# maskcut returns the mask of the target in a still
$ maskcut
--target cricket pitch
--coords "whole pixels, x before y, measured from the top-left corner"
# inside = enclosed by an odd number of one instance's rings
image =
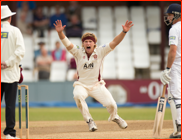
[[[95,121],[96,124],[98,128],[98,130],[94,132],[89,132],[88,126],[86,122],[82,121],[30,121],[29,124],[29,138],[32,139],[152,139],[154,121],[148,120],[136,120],[134,121],[130,120],[126,121],[128,124],[128,128],[124,129],[120,129],[118,125],[117,124],[113,122],[103,121]],[[161,134],[161,139],[168,139],[169,135],[173,132],[173,127],[172,120],[164,120],[163,127]],[[1,136],[3,140],[5,137],[3,133],[3,131],[5,127],[5,122],[1,122]],[[24,140],[26,136],[25,123],[24,121],[22,125],[23,131],[23,138]],[[17,137],[19,137],[19,135],[18,122],[16,122]]]

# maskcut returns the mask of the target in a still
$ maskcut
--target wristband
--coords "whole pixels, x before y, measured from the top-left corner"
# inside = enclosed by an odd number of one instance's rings
[[[71,44],[71,43],[67,37],[65,37],[65,38],[61,40],[63,44],[65,47],[69,47]]]
[[[128,33],[123,30],[122,32],[126,33]]]
[[[166,67],[166,69],[170,70],[169,69],[171,68]]]

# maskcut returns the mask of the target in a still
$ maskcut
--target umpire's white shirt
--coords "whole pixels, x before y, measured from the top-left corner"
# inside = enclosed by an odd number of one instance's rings
[[[20,62],[24,56],[25,52],[23,37],[20,31],[17,27],[12,26],[8,21],[2,21],[1,24],[1,62],[5,62],[9,68],[1,70],[1,82],[9,83],[18,82],[20,78],[20,71],[19,66]]]
[[[182,66],[181,65],[181,21],[177,22],[176,24],[172,25],[172,27],[169,32],[169,45],[176,45],[177,47],[176,56],[173,64],[178,65]]]
[[[93,53],[92,54],[88,60],[88,58],[84,48],[82,46],[81,48],[78,46],[74,45],[74,47],[69,51],[75,58],[75,59],[77,66],[78,77],[79,79],[78,81],[74,83],[74,86],[78,84],[82,84],[85,88],[85,85],[88,89],[88,87],[92,88],[95,85],[99,83],[104,83],[103,79],[102,81],[103,62],[105,56],[112,50],[109,45],[108,43],[107,45],[105,45],[98,47],[95,48]]]

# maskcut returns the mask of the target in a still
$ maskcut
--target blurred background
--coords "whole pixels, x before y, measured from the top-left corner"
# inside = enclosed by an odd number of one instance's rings
[[[134,26],[131,29],[126,35],[124,39],[116,48],[116,49],[106,56],[104,64],[103,78],[106,82],[106,86],[113,96],[119,106],[156,106],[157,100],[161,93],[163,87],[159,79],[161,70],[165,69],[167,60],[167,55],[169,51],[168,40],[168,32],[170,27],[166,26],[163,20],[164,13],[167,7],[172,3],[181,3],[178,1],[107,1],[102,2],[100,1],[43,1],[2,1],[0,5],[8,5],[13,12],[16,12],[16,15],[12,17],[12,25],[17,26],[23,34],[26,52],[21,64],[23,68],[24,81],[22,84],[28,85],[30,94],[29,99],[31,107],[45,106],[56,107],[76,107],[73,97],[73,83],[77,78],[76,66],[75,61],[71,54],[66,51],[58,36],[53,24],[57,19],[62,20],[62,24],[66,26],[65,33],[72,43],[81,47],[81,36],[87,32],[93,32],[97,37],[98,41],[96,46],[100,46],[110,42],[117,35],[122,31],[122,25],[124,25],[127,19],[133,21]],[[102,106],[90,97],[87,100],[89,107]],[[46,65],[42,65],[42,62],[51,62]],[[0,105],[4,107],[4,102]]]

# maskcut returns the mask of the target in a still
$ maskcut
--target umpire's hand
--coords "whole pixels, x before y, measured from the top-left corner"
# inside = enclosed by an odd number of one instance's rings
[[[1,62],[1,69],[4,69],[8,68],[8,67],[5,62]]]

